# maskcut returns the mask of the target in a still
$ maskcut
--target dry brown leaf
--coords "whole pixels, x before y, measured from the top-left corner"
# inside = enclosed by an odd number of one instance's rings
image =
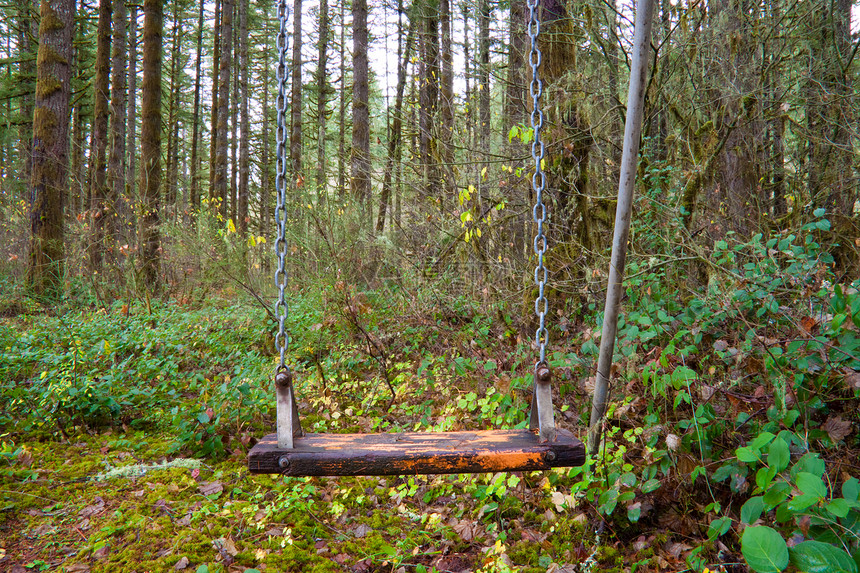
[[[75,563],[65,567],[65,570],[70,573],[86,573],[90,571],[90,566],[85,563]]]
[[[223,484],[219,481],[212,482],[207,482],[201,485],[198,489],[200,493],[206,496],[217,494],[223,492]]]
[[[852,425],[850,421],[844,420],[839,416],[830,416],[821,427],[822,430],[826,431],[831,440],[834,444],[845,438],[851,433]]]
[[[177,570],[182,570],[188,567],[189,565],[189,559],[184,556],[175,564],[174,569]]]
[[[452,527],[465,543],[471,542],[474,537],[475,529],[474,522],[464,519],[459,521]]]
[[[372,528],[366,524],[359,524],[353,532],[354,537],[358,538],[362,538],[366,537],[368,533],[372,532]]]
[[[848,387],[854,389],[860,389],[860,372],[847,368],[842,371],[846,374],[844,379]]]

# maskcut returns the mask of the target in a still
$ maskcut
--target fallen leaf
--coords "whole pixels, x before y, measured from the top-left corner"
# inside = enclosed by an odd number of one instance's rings
[[[70,573],[86,573],[90,571],[90,566],[85,563],[75,563],[65,567],[65,570]]]
[[[831,440],[834,444],[845,438],[851,433],[852,425],[850,421],[844,420],[839,416],[830,416],[821,427],[822,430],[826,431]]]
[[[453,528],[463,541],[467,543],[473,540],[475,531],[474,522],[464,519],[458,521],[453,527]]]
[[[846,368],[842,371],[845,373],[845,381],[849,388],[856,389],[860,389],[860,372],[850,369]]]
[[[189,559],[184,556],[175,564],[174,569],[177,570],[182,570],[188,567],[189,563]]]
[[[198,489],[200,493],[206,496],[222,493],[223,489],[223,484],[219,481],[215,481],[213,482],[207,482],[201,485]]]
[[[372,528],[366,524],[359,524],[353,532],[354,538],[362,538],[366,537],[366,535],[372,531]]]

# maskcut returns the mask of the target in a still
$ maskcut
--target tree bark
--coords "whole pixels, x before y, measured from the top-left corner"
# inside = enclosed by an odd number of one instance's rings
[[[104,242],[105,224],[108,219],[108,212],[106,203],[107,171],[106,161],[108,141],[109,97],[112,5],[112,0],[99,1],[94,88],[94,115],[92,141],[93,154],[90,171],[90,203],[89,207],[90,237],[88,248],[90,269],[95,273],[101,272],[105,248]]]
[[[173,5],[171,39],[170,76],[168,94],[169,99],[168,108],[166,161],[165,209],[167,217],[175,218],[177,210],[178,171],[179,155],[178,151],[179,143],[179,113],[181,84],[180,77],[181,71],[184,65],[184,58],[180,49],[180,40],[183,33],[182,27],[183,23],[182,14],[180,10],[180,2],[174,1]]]
[[[228,190],[229,116],[229,103],[231,82],[233,26],[233,0],[222,0],[221,6],[219,82],[218,94],[217,135],[217,141],[215,153],[215,166],[214,195],[220,203],[219,212],[223,218],[227,219],[228,199]]]
[[[212,102],[210,116],[210,142],[209,165],[209,189],[210,207],[216,214],[220,206],[215,183],[217,174],[217,152],[219,140],[218,129],[220,107],[219,103],[220,85],[220,66],[222,46],[222,13],[223,9],[222,0],[216,0],[215,7],[214,32],[213,37],[213,72],[211,92],[212,96]]]
[[[199,149],[200,141],[201,75],[204,19],[205,11],[205,0],[200,0],[196,43],[195,66],[194,99],[192,125],[191,160],[190,171],[190,215],[192,223],[196,221],[196,217],[200,209],[200,171],[201,165]]]
[[[404,94],[407,76],[407,68],[411,57],[415,27],[418,18],[412,17],[406,37],[404,50],[398,44],[398,76],[394,109],[388,143],[387,154],[378,214],[376,225],[376,233],[382,233],[384,229],[387,208],[391,196],[392,178],[395,167],[399,162],[399,152],[402,148],[401,144],[402,128],[403,104]],[[399,39],[402,35],[402,27],[397,35]],[[402,12],[402,0],[399,7],[399,12]]]
[[[249,219],[249,191],[250,169],[249,145],[250,127],[248,81],[248,0],[239,0],[239,31],[240,112],[241,129],[240,134],[238,200],[238,231],[241,239],[244,243],[247,235]]]
[[[160,264],[161,254],[159,225],[160,221],[159,193],[162,176],[161,148],[162,106],[162,44],[163,22],[163,0],[144,0],[142,105],[141,150],[141,208],[139,241],[140,271],[145,284],[152,292],[160,291]]]
[[[320,0],[319,17],[319,26],[318,59],[316,77],[318,97],[317,104],[317,118],[318,126],[316,178],[318,205],[321,207],[325,205],[327,193],[327,181],[325,153],[326,147],[326,121],[328,98],[330,94],[330,89],[327,77],[327,67],[328,45],[330,33],[328,0]]]
[[[32,125],[36,72],[35,67],[36,57],[32,52],[35,46],[34,36],[38,31],[33,32],[34,18],[32,0],[20,0],[18,6],[19,33],[18,40],[18,56],[21,62],[19,69],[18,83],[24,88],[21,96],[20,111],[22,119],[19,129],[19,147],[18,166],[19,180],[24,183],[23,188],[30,184],[31,173]]]
[[[369,203],[371,190],[370,163],[369,87],[368,66],[368,31],[367,22],[368,10],[366,0],[353,0],[352,8],[353,22],[353,71],[354,75],[353,96],[353,121],[351,167],[351,192],[360,206],[360,225],[363,230],[368,228]]]
[[[338,194],[340,199],[343,200],[346,194],[346,127],[346,105],[347,91],[346,68],[346,46],[345,31],[346,27],[345,16],[345,1],[340,2],[340,36],[339,40],[340,74],[340,91],[338,117],[338,155],[337,178]]]
[[[127,172],[126,179],[128,187],[127,193],[120,203],[120,207],[129,219],[133,217],[136,210],[131,206],[137,201],[137,83],[138,73],[137,69],[138,63],[138,3],[132,3],[129,24],[129,33],[128,110],[127,114],[128,126],[127,153]],[[133,229],[137,226],[130,221],[127,229]],[[129,232],[126,240],[131,241],[133,233]],[[122,220],[127,218],[121,215]]]
[[[115,0],[113,8],[113,30],[111,64],[110,131],[110,144],[107,179],[107,196],[106,201],[108,221],[105,228],[106,232],[105,242],[108,246],[108,252],[113,254],[114,260],[116,253],[115,248],[119,230],[118,205],[125,192],[126,176],[127,100],[127,58],[128,42],[127,33],[128,19],[125,0]]]
[[[303,44],[301,23],[302,17],[302,5],[301,0],[294,0],[293,7],[293,37],[291,75],[290,116],[290,133],[289,146],[292,177],[290,181],[290,187],[293,192],[293,197],[297,198],[298,187],[303,179],[302,150],[302,79],[301,75],[302,65],[301,49]]]
[[[74,0],[42,0],[40,10],[39,45],[37,63],[37,80],[33,120],[33,127],[30,228],[31,232],[28,257],[27,284],[35,294],[56,297],[62,295],[65,267],[64,230],[63,217],[68,178],[69,128],[69,117],[72,47],[75,6]]]

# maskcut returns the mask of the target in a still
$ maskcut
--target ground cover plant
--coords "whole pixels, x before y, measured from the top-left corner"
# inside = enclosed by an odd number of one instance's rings
[[[800,237],[788,234],[718,242],[706,261],[711,269],[708,288],[691,294],[670,289],[676,270],[644,256],[633,259],[618,341],[611,402],[601,451],[580,468],[505,474],[328,479],[248,475],[244,457],[256,438],[273,430],[273,321],[254,299],[225,287],[205,299],[128,300],[105,306],[77,301],[53,309],[26,298],[3,316],[0,332],[0,436],[0,565],[11,571],[515,571],[857,571],[860,545],[860,493],[857,426],[860,391],[860,284],[836,280],[813,234],[824,224],[820,218]],[[525,427],[534,355],[523,310],[509,301],[476,303],[469,297],[393,283],[370,290],[333,279],[312,289],[291,289],[290,347],[305,429],[330,432],[423,431]],[[587,316],[556,314],[550,355],[559,425],[584,435],[601,317],[592,309]]]

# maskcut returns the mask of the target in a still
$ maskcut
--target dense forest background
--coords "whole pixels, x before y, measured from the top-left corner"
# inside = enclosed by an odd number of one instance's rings
[[[532,49],[524,0],[313,1],[223,0],[17,0],[0,2],[0,565],[14,570],[208,570],[499,571],[858,571],[860,564],[860,195],[858,183],[858,17],[852,0],[659,0],[655,10],[625,285],[603,441],[582,468],[512,474],[323,479],[248,476],[244,455],[274,422],[276,251],[285,257],[291,364],[305,428],[316,432],[429,431],[526,427],[535,357],[535,263]],[[548,350],[559,427],[586,435],[615,216],[635,6],[625,0],[539,0],[542,100],[547,185]],[[286,247],[275,241],[279,217],[285,217]]]

